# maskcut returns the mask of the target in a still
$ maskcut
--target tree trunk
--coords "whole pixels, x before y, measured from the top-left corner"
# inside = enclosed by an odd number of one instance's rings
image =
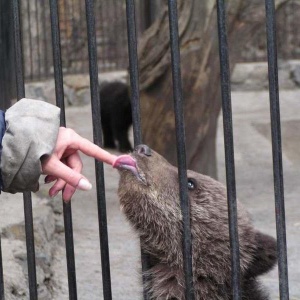
[[[188,168],[216,178],[216,140],[217,120],[221,107],[220,84],[220,77],[216,6],[215,0],[179,0],[178,5],[182,79],[185,111],[185,123],[187,158],[187,164]],[[170,61],[169,31],[167,7],[164,7],[160,17],[142,36],[139,49],[142,123],[143,141],[162,155],[173,164],[177,165],[176,148],[175,123],[173,109],[172,77]],[[227,0],[227,16],[228,42],[230,49],[231,70],[239,58],[243,45],[251,38],[259,26],[264,26],[265,18],[264,0]],[[290,0],[282,0],[276,2],[276,7],[281,4]]]

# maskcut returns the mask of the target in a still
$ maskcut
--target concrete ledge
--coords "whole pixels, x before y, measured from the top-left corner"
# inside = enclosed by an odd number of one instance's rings
[[[76,75],[68,75],[64,77],[64,90],[65,106],[80,106],[89,104],[91,102],[90,89],[90,80],[88,74],[78,74]],[[37,82],[32,82],[26,83],[25,87],[26,91],[26,97],[29,98],[43,100],[53,104],[55,104],[56,99],[55,92],[55,86],[54,79],[50,79],[52,80],[48,80]],[[127,71],[118,71],[116,72],[110,72],[104,73],[99,75],[98,79],[100,84],[104,84],[106,82],[115,81],[119,81],[126,82],[128,76]]]
[[[257,63],[240,63],[236,65],[231,77],[232,89],[234,91],[260,91],[268,89],[268,66],[267,62],[261,62]],[[290,89],[295,89],[300,87],[300,60],[291,60],[289,61],[279,61],[278,65],[279,79],[279,85],[281,89],[289,90]]]

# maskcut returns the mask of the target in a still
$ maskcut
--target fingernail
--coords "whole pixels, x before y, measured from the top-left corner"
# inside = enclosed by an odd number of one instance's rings
[[[47,184],[52,182],[55,181],[55,178],[47,177],[44,179],[44,183]]]
[[[81,190],[87,191],[92,189],[92,184],[88,181],[87,180],[82,178],[79,182],[77,188]]]

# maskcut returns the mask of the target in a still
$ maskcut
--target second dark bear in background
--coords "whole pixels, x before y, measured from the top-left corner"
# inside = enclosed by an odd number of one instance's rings
[[[120,152],[127,152],[133,150],[128,137],[128,132],[132,122],[131,102],[130,97],[129,89],[128,85],[122,82],[118,81],[103,83],[100,87],[101,115],[101,120],[103,133],[104,143],[104,147],[113,149],[117,147]]]

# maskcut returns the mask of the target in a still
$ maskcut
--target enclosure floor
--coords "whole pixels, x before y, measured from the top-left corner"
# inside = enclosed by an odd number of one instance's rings
[[[233,113],[237,192],[238,197],[246,206],[252,215],[254,223],[259,230],[275,236],[274,201],[271,148],[269,124],[270,122],[268,92],[233,92]],[[288,240],[290,290],[291,300],[300,299],[300,287],[299,283],[300,271],[300,206],[299,202],[300,186],[300,140],[299,136],[300,128],[300,91],[282,91],[281,96],[281,109],[283,141],[283,154]],[[100,258],[94,163],[92,159],[82,156],[84,163],[84,175],[92,181],[94,188],[88,192],[77,192],[72,203],[78,299],[83,300],[103,299],[102,294],[101,264]],[[117,197],[118,173],[110,167],[105,167],[105,179],[107,202],[108,223],[113,299],[128,300],[141,299],[141,283],[139,258],[140,256],[139,243],[134,233],[120,211]],[[70,107],[66,108],[67,120],[67,126],[73,128],[86,138],[92,140],[91,111],[90,105],[82,107]],[[58,282],[55,299],[60,300],[68,299],[65,256],[64,247],[56,252],[55,262],[53,266],[54,275]],[[225,183],[225,176],[222,125],[221,117],[219,123],[219,131],[217,140],[218,172],[219,180]],[[5,225],[5,219],[15,217],[17,221],[22,215],[22,206],[17,207],[15,196],[5,195],[5,199],[13,198],[12,207],[5,210],[0,209],[1,226]],[[267,275],[263,279],[271,294],[270,299],[274,300],[279,299],[278,292],[277,267]],[[34,196],[34,202],[39,200]]]
[[[245,204],[252,217],[254,223],[259,230],[276,237],[275,224],[275,213],[272,156],[270,122],[269,96],[267,92],[234,92],[232,101],[234,134],[235,157],[237,192],[238,199]],[[300,90],[286,91],[280,93],[281,118],[283,153],[283,168],[284,178],[288,252],[290,300],[300,299],[300,287],[299,283],[300,271],[300,204],[299,200],[300,188],[300,105]],[[219,180],[225,183],[224,146],[223,135],[222,118],[220,118],[217,142],[218,170]],[[278,267],[263,277],[264,282],[270,292],[272,300],[279,299],[278,292]]]

